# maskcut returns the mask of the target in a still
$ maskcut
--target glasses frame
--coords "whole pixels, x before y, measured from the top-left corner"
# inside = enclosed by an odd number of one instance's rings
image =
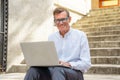
[[[54,23],[57,24],[61,23],[60,22],[64,23],[65,22],[69,19],[68,15],[66,18],[56,19],[54,19]]]

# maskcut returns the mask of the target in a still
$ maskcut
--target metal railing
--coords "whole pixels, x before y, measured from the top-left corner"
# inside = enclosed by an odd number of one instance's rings
[[[1,54],[0,59],[1,59],[0,62],[0,72],[5,72],[7,68],[7,42],[8,38],[7,40],[8,36],[8,0],[1,0],[1,6],[0,4],[1,8],[1,15],[0,13],[1,17],[0,19],[1,21],[1,26],[0,26],[2,30],[1,32],[0,30],[0,35],[2,35],[1,38],[1,43],[0,48],[1,46],[0,56]],[[3,32],[2,33],[2,31],[3,31]]]

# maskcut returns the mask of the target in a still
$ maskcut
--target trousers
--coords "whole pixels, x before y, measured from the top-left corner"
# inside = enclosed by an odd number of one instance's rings
[[[72,69],[71,68],[63,67],[37,67],[33,66],[35,67],[30,67],[27,72],[25,76],[24,80],[84,80],[83,75],[83,73],[81,71]]]

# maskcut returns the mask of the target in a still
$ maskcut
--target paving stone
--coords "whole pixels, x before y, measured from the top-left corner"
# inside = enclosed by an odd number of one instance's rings
[[[107,75],[103,74],[105,75],[97,74],[92,75],[94,74],[84,74],[84,80],[120,80],[120,75]],[[23,80],[25,75],[25,73],[10,73],[6,74],[0,74],[0,80]]]

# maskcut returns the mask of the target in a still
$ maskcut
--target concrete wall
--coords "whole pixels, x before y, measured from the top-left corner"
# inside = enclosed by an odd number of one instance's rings
[[[56,29],[53,25],[53,18],[52,14],[54,7],[54,2],[58,2],[58,0],[9,0],[9,17],[8,34],[8,66],[7,70],[8,69],[14,64],[18,64],[24,59],[23,55],[21,51],[20,44],[20,42],[31,41],[43,41],[47,40],[48,35],[53,32],[57,30]],[[77,5],[75,4],[73,4],[77,7],[73,8],[76,10],[84,11],[89,10],[88,8],[87,10],[85,5],[80,7],[78,5],[83,4],[81,2],[80,0],[80,3]],[[73,16],[71,24],[81,17],[73,13],[71,13],[72,18]],[[65,6],[67,6],[67,4],[62,4]],[[73,0],[73,2],[69,3],[70,4],[74,2],[75,1]],[[72,8],[72,6],[69,6],[69,8]],[[60,3],[61,4],[64,2]],[[81,10],[82,9],[84,10]]]
[[[22,53],[21,55],[20,42],[29,41],[38,41],[47,40],[47,36],[54,30],[52,26],[53,26],[53,22],[49,19],[52,19],[52,11],[53,1],[51,0],[9,0],[9,20],[8,37],[8,68],[14,63],[15,64],[20,63],[23,58],[23,57]]]

